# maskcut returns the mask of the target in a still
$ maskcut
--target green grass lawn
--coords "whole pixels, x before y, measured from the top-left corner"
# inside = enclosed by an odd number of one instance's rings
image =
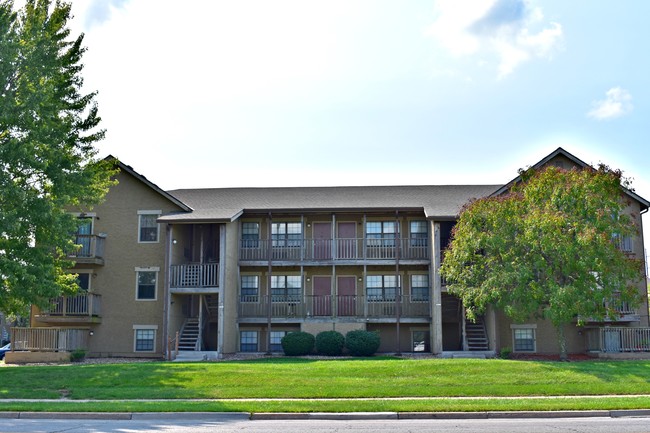
[[[569,363],[524,361],[458,359],[419,359],[383,358],[323,360],[281,358],[211,363],[161,363],[101,364],[50,366],[29,366],[0,369],[0,410],[92,410],[115,411],[159,410],[218,411],[338,411],[525,410],[650,408],[650,397],[524,399],[524,397],[541,396],[637,395],[650,393],[650,361],[590,361]],[[332,400],[279,402],[275,401],[164,402],[147,403],[127,401],[148,398],[166,399],[324,398]],[[70,399],[117,400],[91,403],[59,402],[23,405],[1,400],[13,398],[42,398],[58,400],[63,394]],[[402,397],[406,400],[369,400],[341,401],[336,398],[363,398]],[[482,399],[447,399],[443,397],[489,397]],[[517,399],[505,399],[509,396],[523,397]]]

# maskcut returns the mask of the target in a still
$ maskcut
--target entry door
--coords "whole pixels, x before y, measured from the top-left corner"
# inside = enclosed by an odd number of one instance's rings
[[[338,286],[338,298],[337,307],[339,316],[356,316],[356,277],[352,276],[340,276],[337,278]]]
[[[312,311],[314,316],[331,316],[331,276],[313,276],[313,307]]]
[[[356,259],[357,257],[356,223],[352,222],[338,222],[338,234],[337,238],[338,242],[337,255],[338,259]]]
[[[313,223],[314,247],[314,259],[319,260],[330,260],[332,257],[332,246],[331,248],[332,240],[331,223],[327,222],[327,223]]]

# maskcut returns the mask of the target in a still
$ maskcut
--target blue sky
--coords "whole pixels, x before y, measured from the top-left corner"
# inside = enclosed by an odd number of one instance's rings
[[[639,194],[650,199],[650,152],[646,151],[650,136],[650,66],[645,46],[650,38],[650,1],[638,0],[620,2],[600,0],[492,0],[384,1],[380,0],[264,1],[73,0],[73,32],[86,32],[85,81],[88,90],[96,90],[107,138],[99,145],[101,155],[113,154],[165,189],[223,186],[504,183],[515,177],[518,168],[533,164],[560,145],[589,163],[603,162],[625,171]]]

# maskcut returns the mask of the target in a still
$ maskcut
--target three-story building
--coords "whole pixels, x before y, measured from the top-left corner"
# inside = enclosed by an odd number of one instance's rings
[[[420,352],[437,354],[474,353],[490,355],[507,346],[517,352],[557,353],[556,334],[550,323],[538,320],[516,324],[493,308],[475,322],[467,322],[461,302],[447,291],[438,271],[461,207],[472,199],[506,192],[509,185],[390,186],[191,189],[164,191],[126,165],[119,163],[118,182],[92,213],[79,214],[78,250],[72,253],[81,290],[77,296],[56,298],[48,310],[33,309],[30,329],[15,329],[14,341],[22,341],[24,349],[34,348],[35,334],[49,329],[51,345],[63,350],[82,345],[94,356],[172,357],[192,353],[206,359],[237,352],[281,352],[281,338],[289,332],[335,330],[342,333],[359,328],[380,333],[382,352]],[[646,278],[637,285],[644,302],[636,310],[622,304],[617,307],[621,315],[567,330],[568,352],[650,351]],[[647,211],[650,203],[633,192],[622,188],[628,212],[638,222],[638,236],[617,240],[620,249],[644,261],[641,215]],[[567,168],[587,166],[582,161],[560,148],[534,166],[552,164]]]

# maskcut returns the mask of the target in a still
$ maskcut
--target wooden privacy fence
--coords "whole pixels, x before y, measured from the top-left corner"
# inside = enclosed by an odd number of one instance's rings
[[[13,327],[11,331],[12,351],[21,351],[19,350],[52,352],[61,351],[73,351],[79,349],[88,350],[89,329],[57,328],[21,328]]]

